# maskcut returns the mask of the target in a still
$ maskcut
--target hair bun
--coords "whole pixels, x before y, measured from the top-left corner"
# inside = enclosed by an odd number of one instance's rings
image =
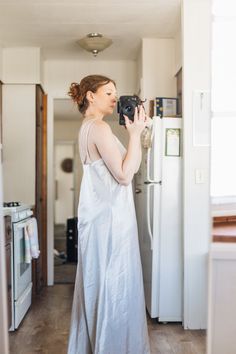
[[[69,89],[68,95],[73,99],[73,101],[79,104],[80,104],[82,100],[80,86],[78,83],[72,83]]]

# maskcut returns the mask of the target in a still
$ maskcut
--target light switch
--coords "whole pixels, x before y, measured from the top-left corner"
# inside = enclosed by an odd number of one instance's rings
[[[197,184],[201,184],[206,183],[206,169],[195,169],[195,183]]]

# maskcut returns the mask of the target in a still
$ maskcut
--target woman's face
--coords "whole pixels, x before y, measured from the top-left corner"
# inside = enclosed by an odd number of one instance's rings
[[[117,102],[117,93],[116,88],[112,82],[109,82],[108,84],[101,86],[93,96],[92,106],[104,115],[107,115],[112,114]]]

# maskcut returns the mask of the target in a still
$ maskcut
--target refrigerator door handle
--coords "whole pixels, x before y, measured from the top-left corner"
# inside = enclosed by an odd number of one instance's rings
[[[148,184],[146,185],[153,184],[157,184],[161,185],[162,183],[162,181],[153,181],[147,180],[149,181],[144,181],[144,184]]]
[[[151,155],[150,157],[151,152],[151,148],[148,148],[147,153],[146,172],[147,170],[147,182],[150,183],[157,183],[156,181],[151,179],[150,176],[150,163]],[[154,132],[154,128],[152,131],[152,140],[153,138]],[[144,183],[148,184],[145,182],[144,182]]]
[[[148,234],[150,239],[151,249],[152,251],[153,247],[153,237],[151,229],[150,216],[150,191],[152,184],[149,184],[147,187],[147,208],[146,210],[147,214],[147,218]]]
[[[142,192],[142,190],[138,188],[136,188],[135,191],[136,194],[138,194]]]
[[[152,180],[150,178],[150,155],[151,149],[150,147],[147,151],[147,167],[146,165],[147,171],[147,180],[152,182]]]

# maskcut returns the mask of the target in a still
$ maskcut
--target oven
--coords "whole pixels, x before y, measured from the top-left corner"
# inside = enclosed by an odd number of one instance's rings
[[[13,260],[14,258],[13,273],[14,277],[13,281],[14,287],[13,285],[14,292],[13,296],[14,302],[14,328],[11,330],[17,329],[20,323],[25,315],[31,304],[32,290],[32,276],[31,263],[25,263],[24,259],[25,257],[25,253],[24,230],[25,224],[30,217],[28,216],[26,219],[13,223]]]
[[[25,250],[24,233],[24,229],[27,219],[13,224],[13,243],[14,267],[13,271],[14,275],[14,300],[16,301],[20,296],[26,288],[32,278],[31,269],[31,263],[25,263],[24,259],[25,257]]]
[[[5,211],[11,216],[12,230],[13,231],[12,238],[12,258],[11,262],[12,284],[12,326],[10,327],[10,331],[13,331],[19,327],[19,325],[23,319],[31,304],[32,294],[32,274],[31,263],[25,263],[25,247],[24,228],[26,224],[30,219],[33,214],[32,209],[31,211],[30,206],[26,205],[19,204],[18,206],[10,207],[4,207]]]

